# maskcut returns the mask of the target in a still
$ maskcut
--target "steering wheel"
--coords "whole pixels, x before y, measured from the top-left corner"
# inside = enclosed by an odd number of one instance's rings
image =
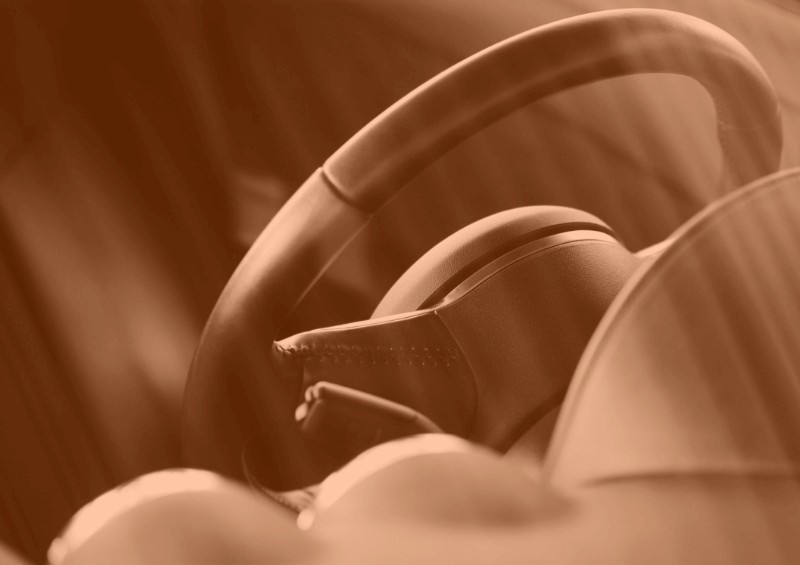
[[[243,445],[251,438],[259,436],[275,484],[311,484],[331,469],[319,461],[296,424],[294,410],[301,401],[304,385],[328,378],[321,373],[309,378],[304,367],[292,364],[286,343],[277,341],[291,312],[328,266],[380,209],[414,177],[461,141],[514,110],[549,95],[598,80],[640,73],[674,73],[697,79],[713,97],[717,114],[717,131],[723,154],[725,183],[736,187],[776,170],[781,152],[781,132],[777,101],[766,74],[749,52],[733,38],[711,24],[690,16],[661,10],[637,9],[600,12],[564,20],[529,31],[476,54],[419,87],[367,125],[312,174],[261,234],[229,281],[209,319],[194,359],[185,394],[182,436],[185,463],[240,477]],[[436,400],[448,395],[452,404],[468,406],[459,415],[465,422],[474,416],[475,386],[448,368]],[[614,232],[589,215],[550,209],[547,223],[595,233],[593,241],[600,241]],[[422,316],[383,309],[390,316],[353,326],[347,347],[357,349],[362,329],[379,332]],[[637,263],[621,259],[625,265],[602,305],[602,311]],[[534,230],[541,237],[559,236],[566,230],[539,225]],[[310,333],[296,343],[308,344],[308,335],[325,338],[332,332]],[[510,341],[530,338],[510,333]],[[463,363],[463,355],[454,355],[454,363]],[[398,382],[398,388],[420,384]],[[485,356],[499,355],[491,349]]]

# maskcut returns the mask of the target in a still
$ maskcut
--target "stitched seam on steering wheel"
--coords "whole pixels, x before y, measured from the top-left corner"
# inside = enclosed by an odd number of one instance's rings
[[[717,113],[717,130],[718,138],[722,153],[722,165],[723,169],[722,174],[725,178],[732,174],[731,168],[733,165],[733,157],[730,153],[729,132],[731,127],[728,121],[728,117],[723,105],[720,104],[718,98],[711,89],[707,89]]]
[[[733,174],[732,169],[735,155],[731,152],[730,133],[735,131],[741,135],[745,132],[749,132],[753,134],[764,130],[768,127],[764,124],[744,128],[734,125],[729,119],[729,115],[725,110],[724,106],[720,104],[717,96],[709,89],[707,91],[711,98],[717,113],[717,127],[718,139],[722,152],[723,160],[722,164],[724,169],[722,173],[724,177],[728,177]],[[780,119],[779,109],[775,118]],[[756,179],[746,179],[746,182],[750,182]],[[741,179],[736,179],[742,182]]]
[[[438,346],[364,346],[341,344],[312,344],[286,347],[276,343],[276,350],[281,354],[291,359],[303,362],[314,361],[337,364],[384,365],[450,366],[459,360],[457,349]]]

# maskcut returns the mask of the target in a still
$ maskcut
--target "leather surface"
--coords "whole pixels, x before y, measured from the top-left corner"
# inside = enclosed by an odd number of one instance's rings
[[[461,298],[436,309],[437,313],[459,344],[476,380],[478,404],[474,423],[468,438],[504,451],[516,437],[561,402],[581,354],[602,317],[620,289],[639,265],[639,261],[619,244],[589,239],[552,247],[508,266]]]
[[[681,13],[659,10],[631,9],[608,11],[584,15],[545,25],[500,43],[457,64],[401,99],[344,144],[323,166],[327,178],[340,194],[363,210],[376,210],[412,178],[458,143],[516,109],[551,94],[607,78],[642,73],[673,73],[693,77],[709,91],[716,104],[718,131],[729,186],[736,187],[777,169],[782,147],[781,123],[776,96],[764,71],[750,53],[736,39],[708,23]],[[735,83],[738,94],[731,97],[730,85]],[[425,134],[419,132],[419,124],[425,124]]]
[[[759,480],[751,478],[687,477],[667,481],[649,480],[609,484],[574,496],[525,479],[515,467],[484,455],[447,454],[409,459],[371,477],[355,487],[332,510],[328,519],[318,520],[310,531],[301,531],[283,509],[242,490],[241,486],[223,481],[205,493],[164,492],[162,496],[133,506],[123,516],[104,525],[94,536],[67,556],[64,565],[113,562],[121,565],[166,562],[176,565],[204,562],[293,563],[308,565],[343,565],[355,563],[385,563],[391,565],[446,562],[474,565],[499,562],[514,565],[542,562],[564,564],[698,564],[789,564],[800,560],[796,515],[800,497],[797,481],[783,479]]]
[[[435,246],[410,267],[389,290],[374,311],[373,318],[419,309],[445,296],[441,289],[450,290],[456,285],[453,281],[461,281],[510,248],[544,236],[576,229],[596,229],[600,231],[611,233],[611,228],[592,215],[581,211],[552,206],[541,206],[514,209],[495,214],[471,224],[455,233]]]
[[[279,360],[276,364],[282,378],[303,381],[303,389],[321,380],[341,384],[406,405],[422,413],[447,432],[465,435],[472,425],[477,398],[474,378],[458,343],[440,318],[432,310],[304,332],[277,342],[274,351]]]
[[[800,171],[794,170],[770,176],[710,207],[682,229],[673,245],[636,276],[612,307],[584,354],[555,432],[546,470],[548,480],[565,488],[574,489],[616,481],[682,476],[724,476],[796,479],[800,473],[800,410],[798,319],[800,315],[800,270],[794,258],[800,241]]]

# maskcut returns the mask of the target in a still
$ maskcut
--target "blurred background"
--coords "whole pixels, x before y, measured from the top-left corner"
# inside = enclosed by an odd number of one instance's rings
[[[464,57],[519,32],[572,15],[619,7],[657,7],[682,11],[707,19],[733,34],[755,54],[776,86],[784,112],[784,168],[800,164],[800,2],[791,0],[309,0],[1,0],[0,5],[0,423],[0,541],[40,561],[49,542],[76,509],[102,491],[145,472],[180,465],[178,425],[185,375],[205,320],[231,272],[259,232],[301,182],[353,133],[402,95]],[[436,242],[470,222],[503,209],[528,204],[559,204],[589,210],[613,226],[632,250],[656,243],[719,195],[720,157],[712,102],[699,85],[678,76],[628,77],[575,89],[518,111],[466,142],[414,180],[371,225],[308,298],[287,331],[367,317],[381,295],[408,265]]]

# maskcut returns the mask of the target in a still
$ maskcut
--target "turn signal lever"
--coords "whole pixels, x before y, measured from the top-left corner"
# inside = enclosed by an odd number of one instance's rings
[[[328,382],[318,382],[306,390],[304,400],[295,413],[295,418],[306,435],[344,457],[349,459],[378,444],[408,436],[425,433],[442,433],[441,429],[426,416],[408,407],[371,394]]]

